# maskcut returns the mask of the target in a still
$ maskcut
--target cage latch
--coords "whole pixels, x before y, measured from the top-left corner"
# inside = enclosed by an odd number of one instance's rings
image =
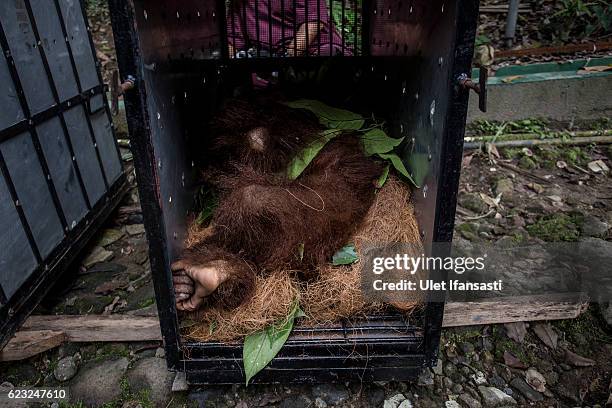
[[[487,67],[481,66],[479,69],[479,79],[478,83],[474,82],[467,74],[461,74],[458,79],[460,86],[466,89],[470,89],[475,91],[479,96],[479,109],[483,112],[487,112],[487,89],[488,71]]]
[[[113,115],[117,115],[119,111],[119,97],[129,90],[134,88],[136,81],[135,77],[131,75],[128,75],[124,82],[119,82],[119,75],[118,71],[113,71],[113,78],[111,84],[111,111]]]

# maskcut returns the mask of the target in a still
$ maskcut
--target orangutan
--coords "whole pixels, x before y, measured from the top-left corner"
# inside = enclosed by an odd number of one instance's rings
[[[296,180],[290,180],[286,175],[287,166],[296,155],[325,130],[311,114],[289,108],[278,102],[250,102],[233,100],[214,120],[211,127],[213,142],[208,154],[215,159],[204,172],[206,181],[214,185],[220,199],[207,231],[207,238],[182,252],[179,260],[171,264],[178,310],[194,311],[207,302],[217,302],[229,308],[237,306],[247,299],[253,288],[255,275],[277,270],[297,271],[306,279],[312,279],[321,265],[330,262],[333,254],[347,243],[374,201],[375,183],[382,171],[382,164],[364,155],[359,138],[349,132],[334,139],[325,146]]]

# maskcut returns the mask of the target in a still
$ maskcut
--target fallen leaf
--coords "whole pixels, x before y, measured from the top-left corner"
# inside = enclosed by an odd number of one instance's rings
[[[483,193],[479,193],[480,196],[483,201],[490,207],[499,207],[499,202],[500,204],[502,194],[498,194],[495,199]]]
[[[333,255],[333,259],[332,261],[334,266],[345,265],[349,265],[354,263],[358,261],[358,256],[354,245],[351,244],[344,247],[337,252]]]
[[[284,103],[288,106],[295,109],[302,109],[310,111],[318,118],[320,123],[330,129],[351,130],[357,130],[362,128],[366,120],[361,115],[342,109],[332,107],[316,100],[301,99],[291,102]]]
[[[530,368],[525,372],[526,381],[533,389],[537,391],[542,393],[546,391],[546,380],[541,373],[540,373],[534,368]]]
[[[471,155],[467,155],[463,157],[462,162],[462,168],[466,168],[469,167],[473,159],[474,155],[473,154]]]
[[[528,188],[537,193],[540,194],[543,192],[544,192],[544,188],[542,185],[535,183],[530,183],[526,185]]]
[[[387,181],[390,169],[390,164],[387,164],[383,170],[382,174],[381,175],[378,179],[376,183],[376,188],[380,189],[381,188],[383,187],[386,182]]]
[[[539,339],[549,348],[556,349],[558,340],[558,336],[550,324],[536,324],[533,330]]]
[[[588,164],[588,168],[595,173],[606,173],[609,171],[609,167],[607,166],[603,160],[596,160],[589,163]]]
[[[120,297],[118,296],[116,296],[110,304],[104,308],[103,315],[107,315],[111,314],[118,302],[119,304]]]
[[[572,352],[566,349],[565,350],[565,358],[567,363],[576,367],[584,367],[591,366],[595,365],[595,361],[585,357],[583,357]]]
[[[521,150],[524,155],[528,157],[533,157],[534,155],[531,149],[530,149],[526,147]]]
[[[508,323],[504,324],[506,331],[507,336],[513,340],[519,343],[523,342],[527,332],[527,328],[525,322],[515,322],[513,323]]]
[[[494,144],[490,143],[487,143],[486,145],[486,149],[489,156],[496,156],[494,157],[499,158],[501,157],[499,152],[497,148]]]
[[[503,355],[504,363],[506,365],[509,367],[513,368],[522,369],[526,369],[527,367],[523,362],[511,353],[507,351],[505,351]]]
[[[293,158],[287,169],[287,175],[290,180],[294,180],[297,179],[328,142],[341,134],[341,130],[335,129],[327,129],[321,133],[321,137],[317,138],[307,146]]]
[[[389,153],[403,141],[404,137],[397,139],[389,137],[381,128],[375,128],[366,132],[360,137],[363,144],[364,152],[367,156],[382,153]]]
[[[597,66],[589,66],[581,68],[578,72],[579,73],[600,72],[612,71],[612,65],[601,65]]]
[[[502,82],[507,83],[511,83],[517,80],[522,78],[524,76],[518,75],[512,75],[514,76],[509,76],[502,79]]]
[[[302,316],[303,313],[296,302],[292,310],[284,323],[279,327],[272,325],[262,330],[245,337],[243,347],[243,363],[245,376],[247,385],[252,377],[268,365],[277,354],[285,343],[289,335],[292,330],[295,318]]]
[[[122,289],[126,287],[127,287],[127,282],[119,280],[110,280],[112,281],[105,282],[99,285],[95,288],[95,293],[98,294],[107,294],[114,291],[118,289]]]

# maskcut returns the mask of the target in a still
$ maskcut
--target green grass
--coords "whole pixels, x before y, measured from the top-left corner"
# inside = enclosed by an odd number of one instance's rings
[[[557,213],[544,216],[539,219],[533,224],[526,227],[526,228],[530,235],[548,242],[574,242],[578,240],[580,234],[579,230],[582,223],[582,218],[579,214],[571,215],[561,213]]]

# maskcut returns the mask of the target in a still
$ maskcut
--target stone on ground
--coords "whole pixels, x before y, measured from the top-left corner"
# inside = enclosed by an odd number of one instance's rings
[[[165,406],[171,399],[172,386],[174,378],[174,373],[168,371],[165,359],[153,357],[149,357],[138,361],[128,373],[128,381],[132,392],[138,392],[143,390],[147,391],[151,402],[156,406]]]
[[[79,401],[83,402],[87,406],[99,406],[117,399],[121,394],[120,382],[128,367],[128,361],[125,357],[120,359],[107,361],[84,368],[74,378],[70,386],[70,394],[71,400],[75,403]]]
[[[53,372],[54,376],[58,381],[63,382],[67,381],[74,377],[77,372],[77,368],[75,360],[72,356],[68,356],[63,358],[59,360],[57,366]]]
[[[468,408],[482,408],[482,406],[480,402],[469,394],[468,393],[464,393],[459,396],[459,400],[463,405],[464,406]]]
[[[383,406],[383,408],[398,408],[400,404],[401,403],[406,400],[406,397],[402,394],[395,394],[395,395],[388,399],[384,401]]]
[[[526,398],[532,401],[542,401],[543,397],[541,393],[532,388],[526,381],[519,377],[515,377],[509,384],[514,388]]]
[[[114,255],[112,251],[109,251],[100,246],[96,246],[93,250],[85,259],[83,262],[83,266],[88,269],[98,263],[104,262],[108,261],[113,258]]]
[[[349,399],[349,394],[346,388],[339,384],[321,384],[313,387],[313,395],[320,398],[328,404],[333,406],[342,404],[344,402]]]
[[[517,404],[516,400],[502,391],[494,387],[479,386],[478,389],[481,396],[484,407],[489,408],[504,407]]]

